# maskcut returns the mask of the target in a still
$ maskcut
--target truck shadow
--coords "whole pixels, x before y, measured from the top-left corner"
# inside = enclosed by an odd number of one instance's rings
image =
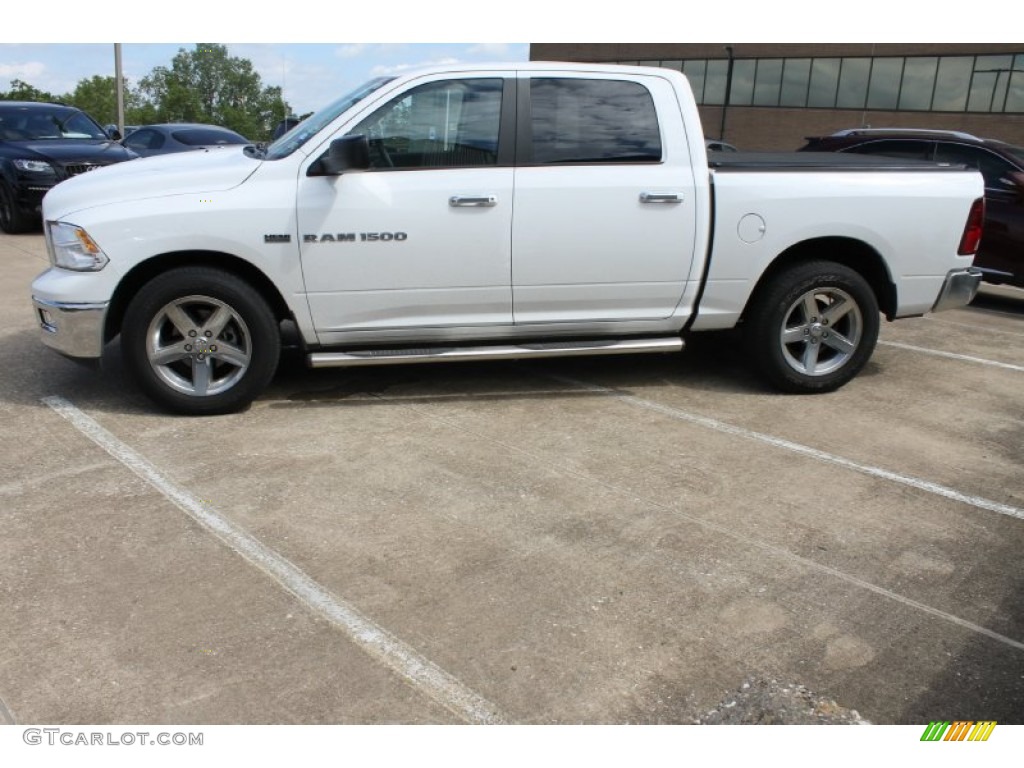
[[[983,284],[979,292],[967,308],[983,313],[994,313],[1006,316],[1014,316],[1024,321],[1024,289],[999,286],[990,286]]]
[[[899,722],[924,725],[933,720],[993,720],[1001,724],[1024,724],[1024,677],[1021,673],[1020,649],[994,639],[975,634],[960,647],[947,650],[948,663],[935,670],[929,679],[922,682],[923,692],[907,703],[899,716]],[[1009,587],[992,612],[991,625],[1012,640],[1021,637],[1024,626],[1024,606],[1021,596],[1024,580],[1019,576],[1008,581]],[[908,649],[895,649],[893,663],[899,664],[899,658]]]
[[[470,402],[564,398],[595,398],[626,394],[641,395],[646,388],[669,386],[741,397],[791,397],[774,392],[751,372],[736,332],[714,332],[687,338],[687,348],[681,353],[550,359],[535,361],[503,361],[312,370],[306,367],[302,351],[296,345],[285,346],[274,380],[256,403],[271,408],[295,408],[380,405],[385,402],[465,401]],[[45,407],[42,398],[53,395],[64,396],[90,411],[121,414],[152,414],[157,408],[137,389],[125,370],[117,342],[107,345],[99,368],[86,366],[57,355],[40,344],[36,331],[27,330],[0,338],[0,402]],[[873,376],[881,369],[871,362],[860,375]]]
[[[536,360],[387,366],[366,368],[307,370],[298,349],[287,350],[266,398],[274,408],[344,405],[374,405],[382,402],[487,401],[593,397],[640,393],[647,387],[670,385],[739,395],[760,396],[774,394],[752,375],[733,336],[690,342],[683,353],[585,357]]]

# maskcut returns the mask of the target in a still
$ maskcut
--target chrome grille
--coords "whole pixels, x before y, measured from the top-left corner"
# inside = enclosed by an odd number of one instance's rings
[[[65,165],[65,171],[69,177],[78,175],[95,169],[102,166],[98,164],[88,163],[80,163],[76,164],[71,164]]]

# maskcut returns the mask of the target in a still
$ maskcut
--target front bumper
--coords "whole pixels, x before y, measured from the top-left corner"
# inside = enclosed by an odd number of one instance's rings
[[[37,320],[40,325],[43,343],[56,351],[71,358],[90,358],[97,359],[101,357],[104,344],[104,326],[109,302],[95,303],[70,303],[46,301],[33,296],[33,303]]]
[[[947,274],[937,300],[932,308],[931,312],[937,312],[964,306],[972,301],[978,290],[982,277],[982,271],[972,268],[952,270]]]
[[[15,202],[19,209],[32,214],[41,214],[41,209],[42,201],[46,193],[56,185],[56,182],[44,182],[34,182],[21,184],[17,187],[15,197]]]

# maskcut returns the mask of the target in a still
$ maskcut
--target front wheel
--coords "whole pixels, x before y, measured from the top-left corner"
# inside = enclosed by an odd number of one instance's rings
[[[782,391],[796,393],[832,392],[851,380],[866,364],[876,345],[880,324],[877,300],[870,286],[859,273],[839,263],[815,261],[789,267],[773,277],[756,296],[745,318],[745,333],[749,355],[761,374]]]
[[[246,282],[222,270],[203,267],[185,267],[161,274],[145,285],[127,307],[121,333],[123,354],[127,367],[144,392],[157,403],[174,412],[195,415],[207,415],[234,412],[246,407],[269,383],[276,369],[280,350],[280,332],[275,318],[263,297]]]
[[[39,224],[39,218],[27,214],[18,207],[14,192],[7,183],[0,181],[0,230],[8,234],[18,234],[26,232]]]

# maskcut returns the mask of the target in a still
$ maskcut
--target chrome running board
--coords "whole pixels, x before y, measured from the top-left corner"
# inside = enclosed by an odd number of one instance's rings
[[[453,346],[421,348],[377,349],[310,353],[307,358],[309,366],[313,368],[409,364],[416,363],[522,359],[555,357],[677,352],[683,349],[684,343],[681,337],[622,339],[532,343],[462,347]]]

